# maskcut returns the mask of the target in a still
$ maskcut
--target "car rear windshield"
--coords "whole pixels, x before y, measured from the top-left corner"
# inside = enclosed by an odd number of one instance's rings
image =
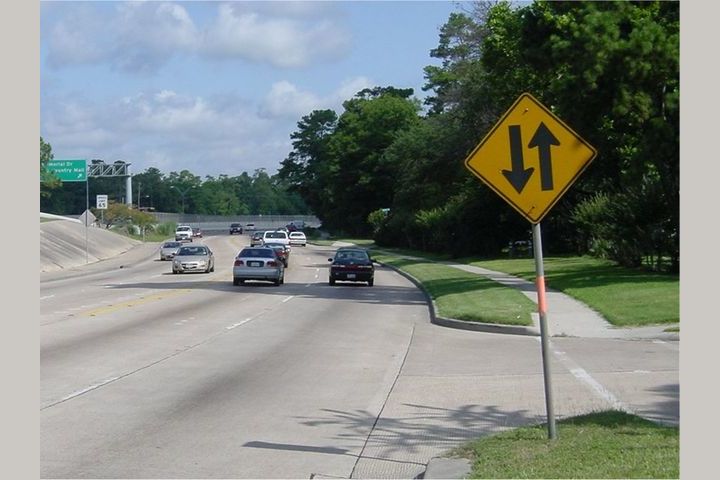
[[[283,238],[281,239],[287,238],[286,235],[288,235],[284,232],[267,232],[265,235],[266,238]]]
[[[272,258],[274,255],[274,251],[270,249],[266,248],[260,249],[252,249],[248,248],[242,250],[238,256],[241,257],[251,257]]]
[[[207,253],[207,249],[203,247],[193,247],[187,246],[179,249],[178,254],[179,256],[190,255],[206,255]]]
[[[232,225],[231,223],[231,227],[240,227],[241,225],[237,223],[233,223]]]
[[[369,258],[366,252],[362,251],[345,250],[337,252],[334,260],[340,263],[351,262],[369,262]]]
[[[163,248],[175,248],[179,247],[183,245],[183,243],[179,242],[168,242],[163,245]]]

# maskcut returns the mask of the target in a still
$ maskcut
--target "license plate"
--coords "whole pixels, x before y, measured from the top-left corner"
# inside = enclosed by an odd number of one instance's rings
[[[352,273],[348,273],[347,275],[346,273],[346,278],[351,279],[352,279],[356,278],[356,274]]]
[[[264,262],[258,261],[249,261],[248,264],[248,266],[253,267],[262,267],[263,263]]]

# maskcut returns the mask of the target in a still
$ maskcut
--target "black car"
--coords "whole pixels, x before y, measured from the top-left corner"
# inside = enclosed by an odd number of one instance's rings
[[[242,234],[243,232],[243,228],[241,224],[239,223],[233,223],[230,225],[229,234],[231,235],[236,233],[238,234]]]
[[[329,284],[334,286],[336,281],[367,282],[369,286],[373,286],[374,282],[374,263],[366,250],[359,248],[352,248],[344,247],[337,250],[334,258],[327,259],[331,263],[329,277]]]

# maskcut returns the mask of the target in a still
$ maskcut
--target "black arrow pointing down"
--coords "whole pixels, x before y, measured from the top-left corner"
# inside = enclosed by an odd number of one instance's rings
[[[521,130],[519,125],[508,125],[510,140],[511,166],[512,170],[502,170],[503,174],[518,193],[522,193],[529,179],[534,172],[534,168],[525,169],[524,165]]]

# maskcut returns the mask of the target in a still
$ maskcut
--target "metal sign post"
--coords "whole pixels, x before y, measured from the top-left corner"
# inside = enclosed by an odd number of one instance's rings
[[[549,334],[546,315],[546,304],[544,270],[542,250],[541,228],[539,223],[533,225],[533,245],[536,268],[536,282],[538,301],[538,309],[541,339],[541,349],[544,377],[544,384],[548,425],[548,437],[551,439],[557,439],[553,402],[551,375],[551,371],[548,340]]]

